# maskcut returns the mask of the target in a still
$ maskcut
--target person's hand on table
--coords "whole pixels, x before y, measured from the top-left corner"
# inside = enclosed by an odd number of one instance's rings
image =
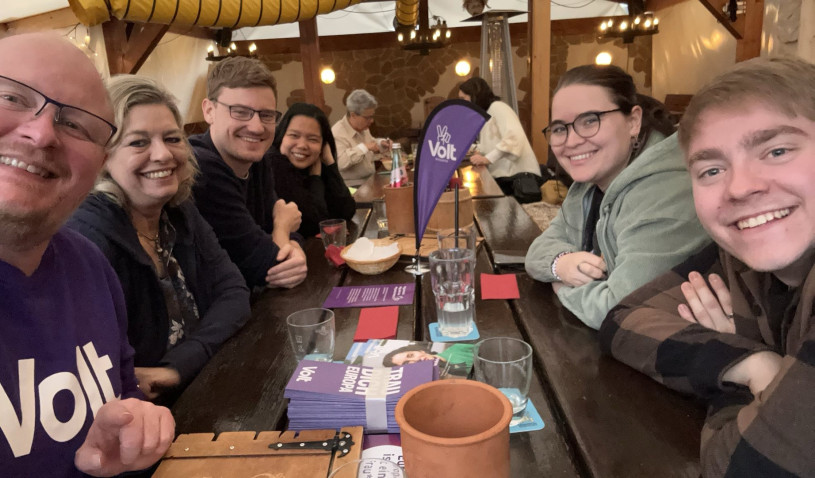
[[[471,164],[475,166],[487,166],[491,163],[485,156],[478,152],[475,152],[470,158]]]
[[[607,267],[602,257],[596,255],[585,251],[581,251],[563,255],[557,261],[556,272],[564,284],[573,287],[581,286],[593,281],[606,278]]]
[[[113,400],[100,407],[83,443],[75,455],[75,466],[81,471],[93,476],[113,476],[129,471],[142,470],[152,465],[162,457],[174,439],[175,422],[169,410],[146,401],[131,398],[123,400]]]
[[[177,371],[171,368],[165,367],[135,367],[134,371],[138,382],[138,387],[149,400],[154,400],[163,392],[167,389],[177,386],[180,382],[180,377]]]
[[[277,258],[279,263],[268,270],[266,280],[269,287],[275,287],[292,288],[302,283],[307,274],[306,256],[299,244],[295,241],[289,241],[289,243],[280,248]]]
[[[694,271],[689,274],[689,279],[680,286],[688,304],[680,304],[677,308],[679,315],[686,320],[723,333],[735,333],[735,326],[732,302],[729,290],[720,276],[712,273],[708,276],[710,287],[700,273]]]

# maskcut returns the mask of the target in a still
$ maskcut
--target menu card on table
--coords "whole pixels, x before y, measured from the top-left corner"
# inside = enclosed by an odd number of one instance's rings
[[[413,303],[415,283],[405,283],[403,284],[394,284],[359,286],[334,287],[323,304],[323,308],[364,307],[382,306],[393,305],[409,305]]]

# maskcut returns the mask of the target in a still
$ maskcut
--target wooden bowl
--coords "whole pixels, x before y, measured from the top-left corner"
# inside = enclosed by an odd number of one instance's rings
[[[401,246],[396,242],[399,251],[390,256],[376,260],[354,260],[347,257],[347,253],[351,246],[349,245],[342,249],[341,256],[346,262],[350,268],[362,274],[371,275],[381,274],[389,269],[398,261],[401,254]],[[382,239],[372,239],[374,246],[386,246],[395,242],[383,237]]]

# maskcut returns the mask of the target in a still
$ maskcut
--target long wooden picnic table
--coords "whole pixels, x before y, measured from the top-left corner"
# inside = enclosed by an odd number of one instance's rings
[[[535,374],[529,396],[546,424],[543,430],[510,435],[512,477],[576,477],[698,476],[699,436],[703,415],[701,406],[666,389],[612,359],[600,355],[596,334],[560,306],[549,285],[529,279],[512,255],[524,253],[540,231],[513,198],[489,197],[474,200],[475,219],[485,240],[477,252],[477,272],[516,272],[521,296],[519,300],[480,300],[480,284],[476,284],[476,321],[481,337],[504,336],[522,338],[534,346]],[[284,388],[296,364],[288,340],[285,322],[286,315],[304,308],[321,306],[333,286],[341,286],[415,282],[414,304],[400,307],[397,339],[429,340],[428,324],[436,320],[429,275],[417,278],[403,271],[410,258],[405,258],[384,274],[368,277],[347,269],[337,269],[327,263],[319,238],[308,238],[305,249],[310,270],[306,282],[290,290],[265,290],[254,298],[251,318],[245,327],[226,343],[177,401],[173,409],[178,433],[279,430],[287,425]],[[337,338],[334,359],[343,359],[351,344],[361,308],[335,309]],[[360,236],[377,237],[377,223],[370,210],[361,208],[353,220],[349,242]],[[494,257],[503,257],[504,262],[496,262]]]

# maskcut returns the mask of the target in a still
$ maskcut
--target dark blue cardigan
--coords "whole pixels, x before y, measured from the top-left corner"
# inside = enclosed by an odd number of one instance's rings
[[[124,292],[128,319],[128,337],[135,350],[135,367],[168,367],[179,371],[182,389],[189,383],[223,343],[245,323],[250,314],[249,291],[239,271],[219,244],[212,230],[191,202],[186,202],[178,207],[165,209],[176,232],[176,241],[173,254],[184,274],[187,287],[194,297],[200,316],[199,322],[185,337],[183,341],[168,350],[169,321],[166,304],[152,261],[139,243],[136,231],[126,212],[106,196],[99,194],[89,196],[68,222],[68,226],[81,233],[97,245],[108,259],[118,276]]]

